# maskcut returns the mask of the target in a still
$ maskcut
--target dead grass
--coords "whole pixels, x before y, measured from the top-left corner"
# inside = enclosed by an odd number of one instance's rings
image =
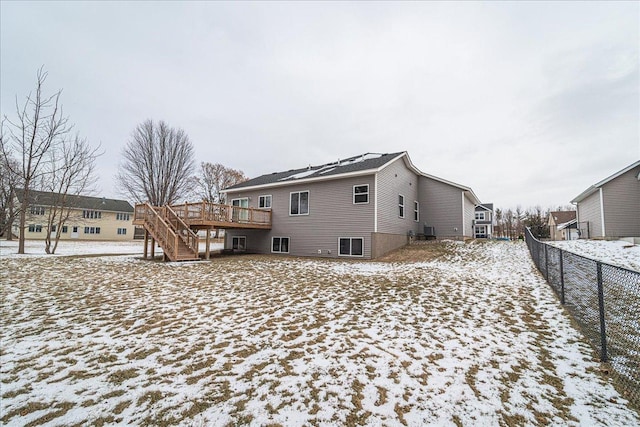
[[[486,403],[488,390],[481,380],[488,381],[505,403],[497,412],[500,425],[518,425],[525,421],[515,408],[517,399],[512,392],[531,380],[548,387],[537,399],[550,405],[550,412],[541,411],[532,404],[517,409],[527,411],[540,424],[559,421],[578,422],[570,413],[574,400],[564,392],[564,380],[556,372],[556,360],[547,348],[553,347],[557,332],[549,329],[539,312],[538,300],[520,279],[510,279],[508,287],[459,268],[462,257],[469,265],[489,263],[480,245],[448,242],[416,242],[369,265],[394,268],[389,274],[359,274],[359,262],[319,261],[289,257],[244,256],[215,258],[212,262],[182,265],[88,258],[14,260],[0,268],[12,268],[2,304],[3,342],[21,343],[33,337],[31,354],[2,355],[12,363],[1,370],[3,424],[65,423],[64,416],[71,408],[85,408],[91,425],[132,424],[146,425],[205,424],[212,410],[222,411],[233,420],[229,425],[261,424],[286,425],[285,413],[305,410],[308,424],[407,424],[417,409],[429,415],[429,398],[448,396],[458,379],[469,388],[467,397],[480,405]],[[34,389],[54,385],[70,389],[77,401],[37,402]],[[436,412],[430,414],[442,424],[463,424],[470,420],[461,408],[451,408],[446,419]],[[518,360],[507,347],[516,339],[531,347],[528,360]],[[423,265],[411,269],[409,263],[450,262],[456,274]],[[474,363],[455,366],[457,356]],[[55,286],[48,286],[53,271],[56,275]],[[571,345],[585,345],[578,336]],[[409,267],[395,269],[394,265],[406,263]],[[483,352],[491,347],[491,358]]]

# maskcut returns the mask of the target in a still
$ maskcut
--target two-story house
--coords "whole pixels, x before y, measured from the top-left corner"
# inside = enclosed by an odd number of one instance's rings
[[[494,218],[493,203],[487,203],[481,204],[475,207],[475,217],[473,223],[474,238],[491,238],[493,234],[493,228]]]
[[[404,245],[414,236],[425,234],[441,238],[463,239],[474,237],[475,207],[481,203],[471,188],[423,173],[415,167],[405,151],[388,154],[366,154],[322,165],[263,175],[224,190],[229,203],[235,206],[270,210],[272,225],[269,230],[227,229],[225,233],[225,248],[260,253],[281,253],[304,256],[375,258]]]
[[[68,217],[61,227],[61,240],[88,240],[105,241],[132,240],[134,234],[133,217],[134,209],[128,201],[76,195],[68,195],[65,204],[68,210]],[[58,205],[59,195],[54,193],[31,190],[29,209],[26,215],[26,220],[25,239],[44,239],[47,232],[48,220],[52,207]],[[16,206],[22,206],[22,191],[17,191]],[[19,224],[15,221],[12,228],[15,235],[19,235]],[[54,224],[51,231],[56,233],[56,225]]]

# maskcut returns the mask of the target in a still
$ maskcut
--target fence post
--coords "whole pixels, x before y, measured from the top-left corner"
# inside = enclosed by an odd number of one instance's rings
[[[543,247],[544,247],[545,263],[545,278],[547,282],[549,282],[548,265],[548,253],[547,246],[545,243]]]
[[[608,360],[607,348],[606,339],[605,319],[604,300],[604,296],[602,274],[602,263],[598,261],[596,262],[597,272],[598,295],[599,305],[600,328],[601,338],[601,362],[607,362]]]
[[[563,258],[564,251],[560,249],[560,264],[559,262],[560,272],[561,292],[561,304],[565,306],[565,292],[564,279]]]

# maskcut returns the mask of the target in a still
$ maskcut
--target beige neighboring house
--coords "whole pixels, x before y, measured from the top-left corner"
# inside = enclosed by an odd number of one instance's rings
[[[553,211],[549,213],[548,221],[548,225],[550,229],[550,240],[574,240],[578,239],[578,235],[576,221],[576,211]]]
[[[126,241],[132,240],[134,236],[133,215],[134,209],[129,202],[122,200],[73,195],[69,197],[68,205],[71,210],[69,218],[63,223],[60,240]],[[46,239],[48,218],[58,194],[31,190],[30,195],[31,201],[26,223],[27,228],[25,234],[26,239]],[[15,235],[19,235],[19,224],[16,220],[13,225],[12,230]],[[20,191],[16,198],[17,206],[22,205],[22,195]]]
[[[640,160],[639,160],[599,182],[591,186],[571,201],[577,208],[577,220],[581,238],[600,239],[627,239],[640,242]]]

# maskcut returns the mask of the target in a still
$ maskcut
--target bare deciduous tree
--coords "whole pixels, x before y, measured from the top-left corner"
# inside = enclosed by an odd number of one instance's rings
[[[18,169],[18,165],[15,159],[0,156],[0,236],[5,235],[7,240],[13,240],[13,234],[12,225],[15,220],[17,212],[14,203],[14,197],[16,189],[21,187],[19,178],[13,171]],[[0,144],[2,144],[2,131],[0,127]]]
[[[124,194],[137,202],[148,202],[156,207],[174,203],[189,190],[194,163],[193,156],[193,147],[186,133],[181,129],[171,127],[163,121],[156,122],[148,120],[136,127],[123,151],[123,159],[116,178],[121,190]]]
[[[49,173],[43,188],[52,193],[52,201],[51,206],[48,210],[47,227],[45,238],[45,253],[54,254],[57,248],[62,231],[62,227],[70,217],[73,207],[71,202],[79,196],[91,191],[96,181],[94,173],[96,158],[101,154],[98,147],[94,148],[89,145],[86,140],[76,135],[73,139],[63,140],[57,149],[51,152],[51,157],[48,163]]]
[[[70,132],[71,128],[68,124],[68,118],[63,115],[60,103],[61,89],[49,97],[43,93],[44,85],[47,75],[42,67],[37,71],[37,81],[35,94],[30,93],[21,107],[16,96],[16,112],[17,118],[12,121],[5,117],[8,127],[8,134],[2,138],[0,146],[0,153],[13,174],[17,176],[22,186],[20,190],[22,203],[19,213],[19,239],[18,254],[24,254],[26,215],[29,209],[30,198],[29,194],[32,184],[41,180],[46,171],[44,163],[49,152]],[[14,156],[17,160],[15,166],[8,160]]]
[[[198,196],[203,200],[215,203],[225,203],[224,194],[221,193],[222,190],[233,185],[246,181],[248,179],[242,171],[229,168],[220,164],[215,164],[204,162],[201,165],[200,176],[196,177],[197,191]]]

